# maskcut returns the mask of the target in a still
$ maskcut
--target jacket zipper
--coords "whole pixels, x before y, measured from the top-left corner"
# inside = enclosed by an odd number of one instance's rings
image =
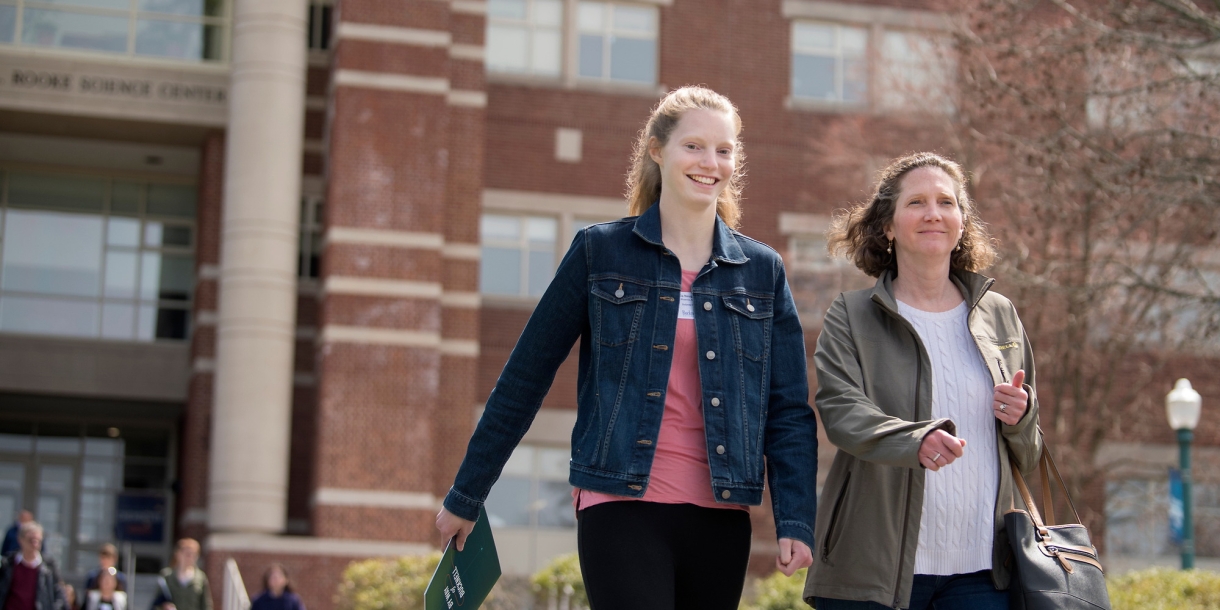
[[[975,345],[985,369],[987,367],[987,358],[973,333],[970,323],[972,317],[975,310],[973,305],[968,312],[967,322],[967,326]],[[996,513],[1001,501],[1000,495],[1002,487],[1002,482],[1004,467],[1001,465],[1000,481],[997,481],[997,486],[996,495],[993,505],[993,515]],[[995,358],[1000,376],[1001,382],[1008,383],[1007,373],[1001,358]],[[1006,457],[1000,448],[999,444],[1001,440],[997,438],[998,461],[1002,464]],[[1002,422],[997,419],[995,425],[997,437],[1001,432]],[[996,573],[994,569],[991,572],[992,583],[998,585]]]
[[[905,553],[905,545],[909,520],[909,510],[911,499],[911,490],[913,475],[913,471],[909,471],[907,475],[905,504],[903,514],[903,523],[898,556],[898,565],[896,571],[896,580],[894,594],[893,608],[901,608],[900,599],[900,590],[902,575],[902,565]],[[922,373],[922,358],[919,358],[917,367],[915,410],[912,421],[918,421],[918,404]]]

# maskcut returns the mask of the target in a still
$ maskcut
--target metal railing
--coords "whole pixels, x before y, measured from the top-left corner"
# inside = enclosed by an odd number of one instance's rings
[[[221,610],[249,610],[252,605],[238,567],[234,559],[228,558],[224,565],[221,606]]]

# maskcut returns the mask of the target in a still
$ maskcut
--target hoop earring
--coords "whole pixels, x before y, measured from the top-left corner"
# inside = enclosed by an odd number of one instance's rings
[[[888,240],[887,249],[887,254],[892,254],[892,250],[894,241],[895,240],[892,239]]]

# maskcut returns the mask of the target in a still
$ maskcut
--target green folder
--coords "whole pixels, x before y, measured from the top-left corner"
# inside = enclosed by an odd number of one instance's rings
[[[456,540],[450,540],[440,561],[425,591],[424,598],[426,610],[451,610],[458,608],[473,610],[481,605],[501,575],[500,566],[486,511],[481,507],[474,529],[465,541],[464,550],[459,553],[456,549]]]

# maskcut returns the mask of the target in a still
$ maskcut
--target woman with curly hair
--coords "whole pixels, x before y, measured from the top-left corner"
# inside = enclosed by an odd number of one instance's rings
[[[995,281],[978,273],[995,259],[992,242],[965,187],[965,174],[957,163],[933,153],[919,153],[897,159],[881,172],[872,199],[835,218],[829,237],[830,252],[846,254],[862,271],[877,278],[874,288],[841,294],[827,313],[814,357],[819,383],[815,401],[828,437],[838,450],[824,486],[815,531],[815,560],[808,574],[804,597],[819,610],[883,608],[1006,609],[1011,565],[1002,515],[1012,496],[1011,458],[1023,473],[1035,468],[1041,449],[1032,349],[1011,301],[990,289]]]

